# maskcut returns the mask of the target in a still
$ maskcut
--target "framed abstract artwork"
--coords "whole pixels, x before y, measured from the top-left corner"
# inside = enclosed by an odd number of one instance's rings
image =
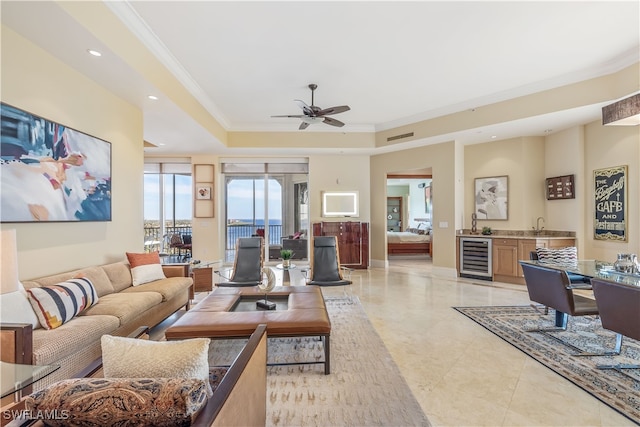
[[[508,220],[508,176],[476,178],[474,190],[474,212],[479,220]]]
[[[1,123],[0,152],[0,222],[66,222],[89,221],[111,221],[112,216],[111,155],[111,143],[6,104],[2,103],[0,107]]]
[[[594,170],[594,240],[600,240],[619,241],[624,242],[628,240],[627,231],[627,165]]]

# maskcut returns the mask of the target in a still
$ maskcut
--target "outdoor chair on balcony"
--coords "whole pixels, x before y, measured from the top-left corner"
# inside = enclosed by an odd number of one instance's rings
[[[226,272],[216,271],[214,272],[223,279],[215,285],[222,287],[245,287],[256,286],[263,281],[263,277],[262,272],[264,264],[264,240],[260,237],[237,238],[234,263],[231,275],[227,275]]]
[[[187,259],[191,258],[192,248],[192,235],[182,235],[175,233],[171,235],[168,247],[178,249],[178,255],[181,262],[186,262]]]

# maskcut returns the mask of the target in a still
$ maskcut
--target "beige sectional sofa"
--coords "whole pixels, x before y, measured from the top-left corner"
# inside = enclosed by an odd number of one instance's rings
[[[36,391],[58,380],[72,377],[100,356],[102,335],[106,334],[126,336],[141,326],[153,327],[183,307],[189,308],[190,289],[192,285],[192,279],[184,276],[188,270],[182,265],[163,266],[163,270],[167,278],[135,286],[132,285],[132,276],[129,264],[125,261],[92,267],[21,282],[26,289],[37,287],[54,285],[72,278],[85,277],[92,281],[99,298],[98,302],[61,326],[50,330],[39,328],[33,330],[31,325],[5,324],[6,320],[0,317],[2,324],[2,361],[40,365],[55,364],[61,366],[59,370],[34,384],[33,390]]]

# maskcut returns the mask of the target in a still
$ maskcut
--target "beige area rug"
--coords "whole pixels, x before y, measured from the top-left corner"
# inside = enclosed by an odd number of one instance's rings
[[[354,298],[354,303],[350,304],[346,301],[327,301],[327,307],[332,323],[331,344],[331,374],[324,376],[324,364],[307,365],[269,366],[267,381],[267,426],[430,426],[429,422],[385,346],[370,322],[359,301]],[[268,363],[300,361],[322,361],[324,356],[322,342],[316,337],[303,338],[268,339]],[[217,340],[212,343],[210,362],[212,366],[228,364],[238,352],[245,340]]]

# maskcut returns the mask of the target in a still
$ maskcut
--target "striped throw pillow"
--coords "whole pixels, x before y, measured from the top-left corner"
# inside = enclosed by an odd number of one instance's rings
[[[149,282],[166,278],[162,269],[158,252],[144,253],[130,253],[126,253],[131,269],[133,286],[137,286]]]
[[[48,329],[53,329],[58,327],[67,322],[84,310],[98,302],[98,296],[95,287],[88,278],[76,278],[50,286],[36,287],[27,290],[28,299],[43,328]]]
[[[577,264],[577,247],[566,247],[561,249],[535,248],[538,256],[538,260],[542,262],[546,262],[564,264]]]

